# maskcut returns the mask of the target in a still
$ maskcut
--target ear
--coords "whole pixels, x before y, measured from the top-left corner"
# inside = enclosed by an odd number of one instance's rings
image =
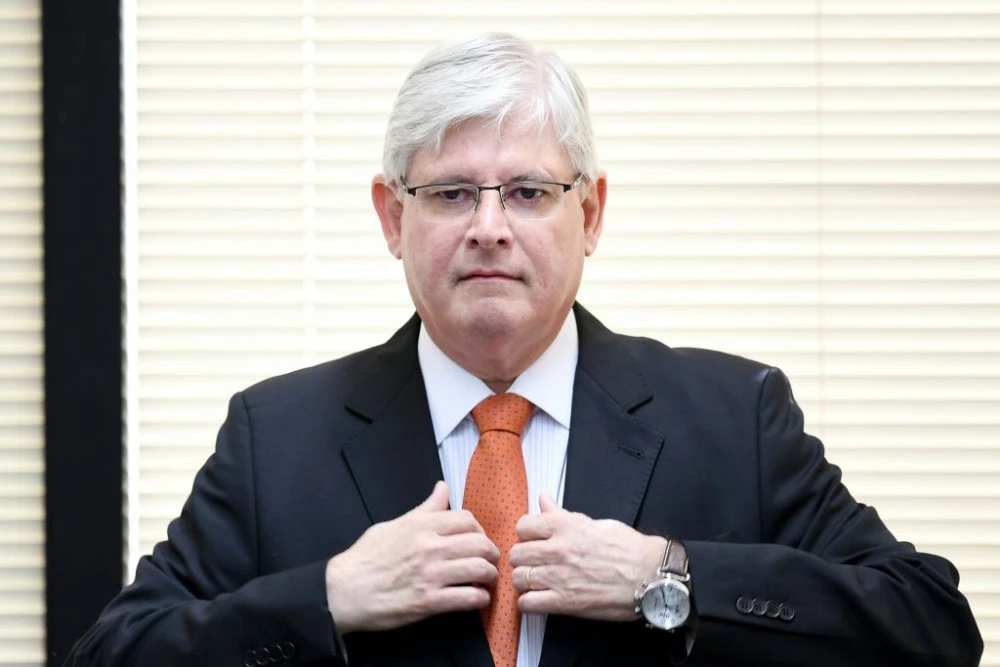
[[[401,219],[403,207],[401,202],[396,195],[396,189],[387,182],[383,174],[378,174],[372,179],[371,192],[373,205],[380,220],[384,236],[390,253],[397,259],[401,259]]]
[[[603,229],[603,216],[607,195],[607,179],[605,171],[600,171],[593,183],[590,184],[587,194],[582,203],[584,215],[585,255],[589,257],[596,251],[597,245]]]

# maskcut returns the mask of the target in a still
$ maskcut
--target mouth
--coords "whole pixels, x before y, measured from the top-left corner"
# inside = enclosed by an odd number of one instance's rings
[[[473,271],[462,276],[460,281],[483,280],[517,280],[516,276],[511,274],[499,271]]]

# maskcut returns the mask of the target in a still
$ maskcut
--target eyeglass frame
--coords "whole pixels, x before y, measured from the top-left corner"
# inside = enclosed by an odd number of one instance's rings
[[[585,179],[585,174],[581,172],[571,183],[566,183],[533,179],[519,180],[512,181],[492,186],[483,186],[465,182],[448,182],[423,184],[418,186],[408,186],[402,177],[399,182],[404,193],[415,197],[418,190],[431,187],[439,187],[456,186],[476,188],[475,205],[469,213],[471,215],[478,211],[478,207],[481,200],[482,191],[497,191],[502,209],[507,212],[506,199],[501,189],[512,185],[525,184],[552,185],[562,187],[562,195],[579,186]]]

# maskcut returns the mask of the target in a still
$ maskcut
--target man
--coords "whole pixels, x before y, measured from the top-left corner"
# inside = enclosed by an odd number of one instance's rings
[[[780,370],[707,350],[672,350],[657,342],[613,334],[575,302],[585,258],[595,251],[602,229],[608,181],[596,167],[585,93],[575,74],[560,60],[508,35],[488,35],[433,51],[410,74],[397,97],[386,136],[383,173],[373,179],[372,198],[391,254],[402,261],[417,315],[383,346],[261,383],[234,396],[214,454],[200,473],[181,517],[170,525],[169,538],[139,563],[136,580],[111,603],[68,660],[69,665],[491,665],[506,667],[662,664],[670,657],[697,665],[977,665],[983,644],[951,564],[893,539],[872,509],[854,502],[816,439],[802,433],[802,415]]]

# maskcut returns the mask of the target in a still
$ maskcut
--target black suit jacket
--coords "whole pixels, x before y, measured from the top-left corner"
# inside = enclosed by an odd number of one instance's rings
[[[701,350],[672,350],[655,341],[613,334],[578,305],[579,361],[575,380],[564,505],[592,517],[616,519],[647,533],[680,537],[688,546],[699,625],[690,665],[976,665],[983,645],[952,565],[893,539],[872,508],[857,504],[840,482],[840,471],[825,460],[821,442],[803,432],[802,415],[781,372],[745,359]],[[326,561],[352,544],[370,525],[397,517],[422,501],[442,474],[416,351],[419,322],[415,316],[386,345],[266,381],[234,396],[215,451],[197,477],[181,516],[169,525],[169,538],[139,562],[135,582],[123,590],[76,646],[66,664],[151,667],[167,665],[218,667],[258,663],[342,665],[344,656],[326,605],[324,571]],[[441,615],[391,632],[350,634],[344,638],[351,665],[418,665],[487,666],[492,664],[478,612]],[[554,616],[548,620],[541,661],[544,667],[662,664],[677,638],[639,623],[604,623]]]

